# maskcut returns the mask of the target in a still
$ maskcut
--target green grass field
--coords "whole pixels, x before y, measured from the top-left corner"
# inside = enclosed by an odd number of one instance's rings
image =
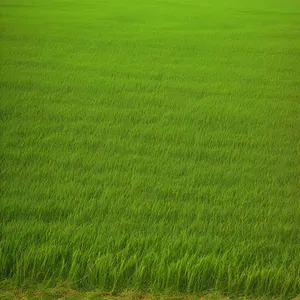
[[[300,2],[296,0],[169,0],[0,0],[1,20],[1,127],[0,284],[15,288],[40,286],[51,288],[63,282],[80,291],[94,290],[113,291],[136,290],[141,292],[199,294],[214,291],[229,296],[292,298],[300,294],[300,176],[299,172],[300,84]]]

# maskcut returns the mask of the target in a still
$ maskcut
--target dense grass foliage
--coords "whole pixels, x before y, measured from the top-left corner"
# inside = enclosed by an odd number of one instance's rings
[[[83,0],[1,0],[1,203],[0,280],[6,280],[13,286],[41,284],[50,287],[67,280],[74,288],[112,290],[133,289],[143,291],[197,293],[211,290],[230,295],[293,297],[300,292],[300,243],[299,163],[300,25],[300,2],[289,0],[227,0]]]

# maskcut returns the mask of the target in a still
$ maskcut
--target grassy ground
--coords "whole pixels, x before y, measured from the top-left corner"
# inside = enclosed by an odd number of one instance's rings
[[[169,294],[158,294],[142,293],[135,291],[126,291],[119,293],[106,293],[98,291],[81,292],[66,288],[61,287],[48,289],[43,288],[39,290],[37,289],[26,290],[26,291],[20,289],[14,290],[0,290],[0,296],[2,300],[58,300],[98,300],[277,300],[274,298],[268,298],[262,297],[258,298],[238,297],[224,297],[217,293],[206,294],[201,296],[197,295]],[[299,300],[299,297],[292,300]]]
[[[300,244],[299,165],[300,25],[300,2],[289,0],[260,1],[216,0],[127,0],[103,1],[97,0],[1,0],[1,123],[0,278],[16,288],[42,284],[45,288],[54,286],[61,281],[71,282],[73,289],[115,291],[130,289],[142,291],[196,293],[217,291],[225,295],[296,297],[300,290]]]

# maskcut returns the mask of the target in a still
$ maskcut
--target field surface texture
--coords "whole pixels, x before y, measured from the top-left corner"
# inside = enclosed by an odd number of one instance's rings
[[[1,127],[0,280],[13,287],[41,285],[51,288],[60,282],[68,282],[74,289],[85,290],[121,291],[127,289],[149,292],[175,292],[188,294],[218,291],[224,295],[267,296],[289,299],[300,293],[300,200],[299,186],[300,2],[296,0],[169,0],[1,0]]]

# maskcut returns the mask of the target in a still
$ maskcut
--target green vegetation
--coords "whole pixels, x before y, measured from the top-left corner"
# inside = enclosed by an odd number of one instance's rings
[[[287,299],[298,296],[300,289],[300,196],[299,164],[300,90],[300,2],[292,0],[169,0],[1,0],[1,123],[0,280],[15,288],[41,285],[48,289],[67,280],[75,290],[134,291],[196,294],[210,291],[237,297],[263,296]]]
[[[6,290],[2,291],[0,288],[0,294],[1,300],[30,300],[28,299],[37,300],[83,300],[131,300],[273,300],[266,298],[260,298],[250,299],[246,297],[231,298],[222,296],[217,293],[202,295],[204,296],[191,295],[169,294],[152,294],[144,293],[133,291],[124,291],[121,293],[107,293],[99,291],[95,291],[81,292],[74,290],[60,287],[60,288],[50,288],[40,290],[34,289],[23,291],[19,289],[15,290]],[[299,300],[299,298],[296,298],[292,300]]]
[[[32,289],[24,291],[20,289],[14,290],[6,290],[2,291],[0,288],[0,294],[1,300],[30,300],[28,299],[37,300],[83,300],[131,300],[275,300],[275,298],[270,299],[265,297],[259,298],[237,297],[239,298],[226,297],[222,296],[217,293],[212,293],[201,296],[197,295],[163,294],[156,293],[156,294],[143,293],[134,291],[124,291],[121,293],[110,293],[98,291],[79,292],[79,291],[61,287],[54,288],[41,289],[43,290]],[[292,300],[299,300],[300,298],[295,298]]]

